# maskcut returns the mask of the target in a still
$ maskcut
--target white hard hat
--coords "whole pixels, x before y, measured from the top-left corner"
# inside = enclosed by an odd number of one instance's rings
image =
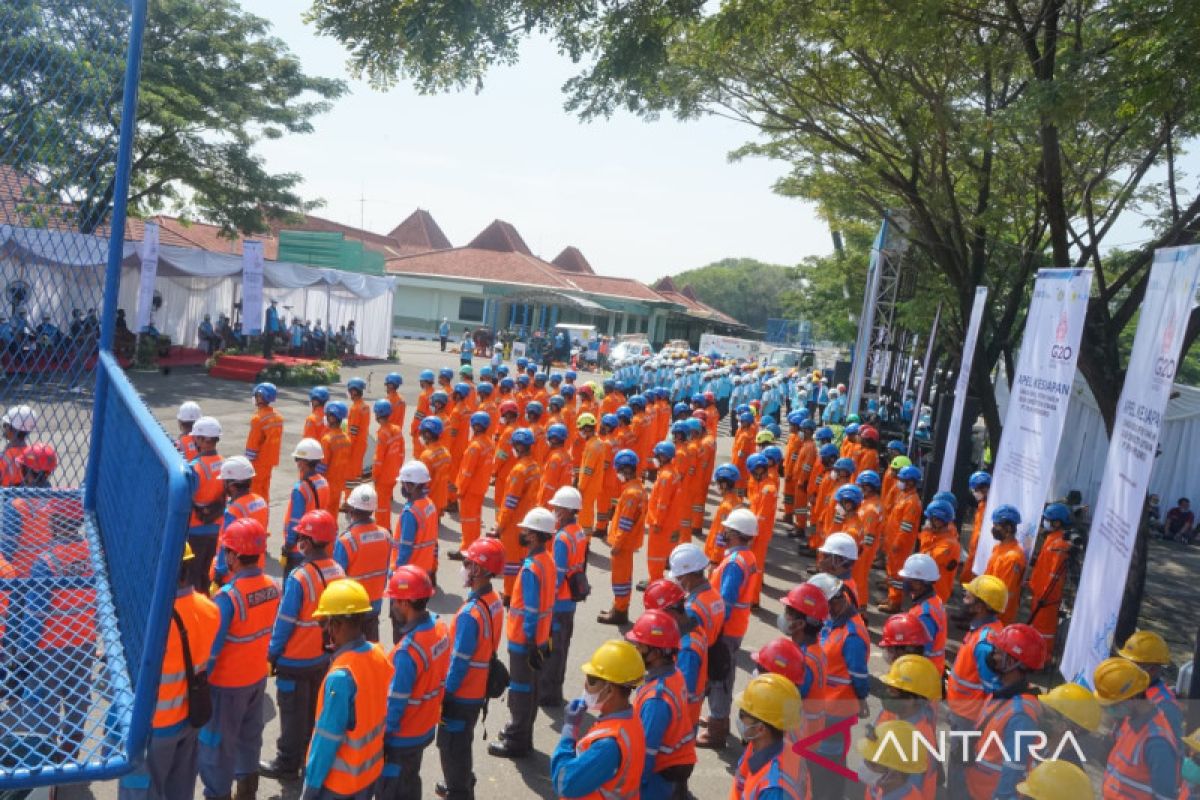
[[[32,431],[36,424],[37,416],[33,409],[25,405],[20,405],[11,408],[3,415],[3,423],[8,425],[15,430],[28,433]]]
[[[551,511],[541,507],[536,507],[527,512],[519,527],[544,533],[553,534],[557,528],[556,521]]]
[[[205,416],[196,420],[191,431],[193,436],[208,438],[219,438],[222,432],[220,422],[214,418]]]
[[[319,461],[323,459],[324,455],[321,444],[317,440],[310,438],[304,438],[298,442],[292,454],[292,458],[301,459],[312,461]]]
[[[899,572],[899,577],[934,583],[938,581],[941,576],[939,568],[932,557],[923,553],[916,553],[908,557]]]
[[[677,545],[670,554],[668,561],[669,568],[665,575],[670,579],[701,572],[709,566],[709,561],[703,550],[699,545],[691,543]]]
[[[202,417],[202,412],[199,404],[193,401],[185,401],[180,406],[177,412],[177,420],[184,422],[194,422],[198,420]]]
[[[359,484],[351,493],[348,499],[348,505],[352,508],[362,511],[372,512],[376,511],[378,505],[378,501],[375,489],[371,486],[366,484]]]
[[[577,511],[582,509],[582,497],[580,492],[576,488],[569,486],[564,486],[559,488],[551,499],[549,505],[553,507],[563,508]]]
[[[819,552],[838,556],[850,560],[858,560],[858,550],[857,543],[851,535],[843,532],[836,532],[828,535],[818,550]]]
[[[399,475],[399,479],[403,483],[425,484],[430,482],[431,476],[425,464],[418,460],[413,460],[404,464],[401,469]]]
[[[251,462],[244,456],[236,455],[223,460],[219,474],[220,479],[224,480],[243,481],[251,479],[255,476],[255,469]]]
[[[758,518],[753,512],[745,508],[738,508],[731,512],[723,522],[723,526],[732,530],[745,537],[753,537],[757,535],[758,529]]]
[[[815,586],[820,590],[827,600],[831,600],[838,595],[841,590],[843,585],[843,581],[833,576],[826,573],[817,573],[806,582]]]

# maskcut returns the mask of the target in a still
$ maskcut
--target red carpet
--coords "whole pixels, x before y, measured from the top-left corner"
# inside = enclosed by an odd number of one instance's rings
[[[158,367],[178,367],[203,366],[208,357],[204,351],[197,349],[178,346],[171,346],[168,356],[158,357]]]
[[[317,359],[299,358],[284,356],[277,356],[271,361],[259,356],[243,355],[221,355],[209,372],[210,376],[230,380],[235,380],[247,382],[255,382],[259,373],[270,364],[280,364],[291,366],[312,363]]]

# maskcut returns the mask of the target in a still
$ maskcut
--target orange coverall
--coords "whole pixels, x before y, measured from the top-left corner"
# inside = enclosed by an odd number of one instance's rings
[[[580,527],[589,531],[597,527],[597,515],[602,497],[606,474],[611,470],[609,464],[611,457],[607,442],[594,434],[583,443],[580,464],[580,468],[577,487],[581,493],[583,504],[578,520]]]
[[[370,424],[372,416],[370,406],[360,398],[351,402],[348,413],[347,422],[347,433],[350,440],[350,451],[348,461],[347,480],[354,480],[362,478],[364,459],[368,445]]]
[[[443,443],[439,440],[426,447],[419,459],[426,465],[431,477],[428,496],[437,508],[439,519],[441,514],[445,513],[446,507],[449,501],[449,487],[452,477],[450,453]]]
[[[881,544],[884,525],[884,512],[878,494],[865,497],[857,512],[857,527],[861,532],[861,539],[859,543],[859,558],[852,571],[852,576],[858,588],[860,605],[864,607],[868,605],[870,600],[870,572]]]
[[[759,482],[751,508],[758,520],[757,534],[750,544],[750,548],[756,559],[756,564],[765,565],[768,546],[772,537],[778,504],[778,485],[768,476]],[[751,597],[751,603],[758,603],[762,583],[761,579],[756,581]]]
[[[947,602],[953,590],[961,558],[961,546],[957,526],[952,522],[946,524],[942,530],[938,531],[928,527],[921,529],[918,539],[918,551],[928,555],[935,561],[939,569],[940,576],[934,587],[935,594],[942,600],[943,604]]]
[[[528,511],[536,506],[540,484],[540,468],[529,453],[516,460],[508,472],[504,485],[504,501],[497,509],[496,522],[497,532],[505,551],[504,595],[511,598],[514,584],[525,556],[525,549],[520,546],[518,526]]]
[[[1048,648],[1052,648],[1057,631],[1059,618],[1059,610],[1071,545],[1062,530],[1050,530],[1046,535],[1030,576],[1029,585],[1031,593],[1031,610],[1029,623],[1040,632]]]
[[[747,458],[757,450],[755,439],[758,431],[758,426],[752,423],[748,425],[740,425],[734,438],[732,453],[733,463],[739,468],[740,476],[737,486],[738,493],[744,497],[747,490],[748,471],[746,465]]]
[[[416,408],[410,426],[410,437],[412,441],[413,458],[420,458],[421,452],[424,446],[420,439],[419,432],[419,425],[424,419],[432,414],[430,399],[433,393],[432,385],[423,388],[417,400]]]
[[[515,422],[511,424],[503,425],[497,438],[494,456],[494,505],[498,514],[502,504],[508,475],[516,461],[516,457],[512,449],[511,442],[512,433],[519,427]]]
[[[646,509],[646,493],[639,478],[624,481],[609,529],[607,542],[611,545],[611,580],[614,597],[613,610],[627,612],[630,606],[632,587],[632,573],[634,554],[643,544]]]
[[[735,490],[724,494],[713,516],[704,547],[705,554],[712,565],[717,565],[724,559],[726,548],[717,545],[717,536],[722,530],[724,521],[732,511],[744,504]]]
[[[572,467],[570,455],[564,446],[559,445],[551,448],[542,468],[541,483],[539,493],[539,504],[544,507],[549,507],[549,502],[560,487],[572,485]]]
[[[903,600],[903,581],[898,575],[905,561],[914,551],[923,511],[920,499],[916,489],[898,489],[895,496],[895,502],[889,510],[886,518],[884,530],[884,543],[888,581],[888,605],[898,610]]]
[[[324,454],[324,475],[329,486],[329,493],[327,510],[337,519],[341,506],[343,493],[350,469],[350,438],[339,428],[328,430],[321,441]]]
[[[1020,544],[1013,539],[997,542],[991,553],[985,573],[1000,578],[1005,584],[1009,592],[1007,608],[1000,616],[1000,620],[1007,626],[1015,621],[1020,602],[1022,584],[1027,561],[1024,551]]]
[[[662,578],[670,552],[680,541],[680,523],[686,503],[686,496],[683,490],[684,481],[671,461],[659,467],[656,478],[648,498],[646,515],[647,537],[647,565],[650,581]]]
[[[460,550],[464,550],[479,538],[481,531],[481,512],[483,500],[492,474],[495,446],[487,432],[473,436],[468,444],[459,463],[454,482],[459,494],[459,513],[462,533]]]
[[[400,468],[404,462],[405,446],[403,431],[397,424],[391,422],[387,421],[377,426],[376,445],[372,474],[378,500],[375,523],[390,530],[391,506]]]
[[[263,406],[258,408],[252,418],[245,448],[245,454],[254,466],[255,475],[251,482],[251,492],[264,498],[269,498],[272,472],[279,462],[284,423],[282,416],[270,406]]]
[[[968,584],[974,577],[973,567],[977,552],[979,540],[983,526],[987,500],[986,496],[977,503],[968,551],[963,564],[961,581]]]

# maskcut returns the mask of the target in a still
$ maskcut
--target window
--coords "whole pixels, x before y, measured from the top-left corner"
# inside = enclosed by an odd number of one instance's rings
[[[462,297],[459,304],[458,319],[464,321],[483,322],[484,301],[478,298]]]

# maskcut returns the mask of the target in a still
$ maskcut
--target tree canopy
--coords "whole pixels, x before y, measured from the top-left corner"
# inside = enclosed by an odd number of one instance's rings
[[[671,277],[678,288],[690,287],[702,301],[756,330],[765,330],[768,318],[784,317],[790,309],[789,299],[796,288],[797,271],[789,267],[765,263],[749,258],[727,258],[702,267],[685,271]]]

